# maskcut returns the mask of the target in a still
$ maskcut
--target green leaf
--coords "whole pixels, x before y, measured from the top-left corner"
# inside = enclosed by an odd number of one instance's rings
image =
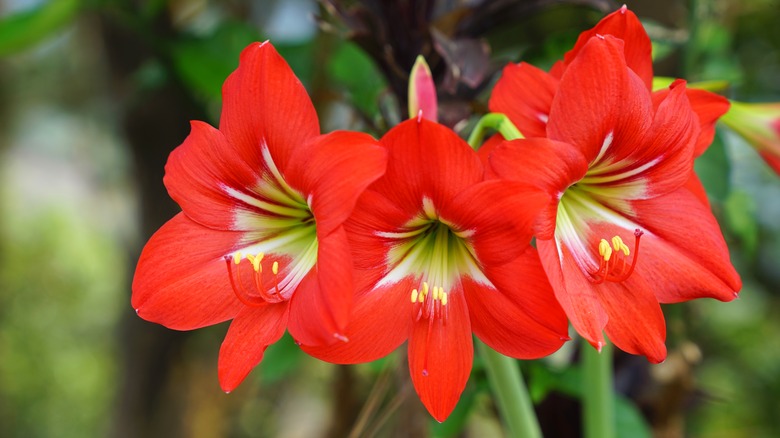
[[[72,21],[77,15],[82,5],[82,0],[52,0],[34,8],[9,15],[0,20],[0,56],[4,56],[21,51],[41,41]]]
[[[351,103],[357,108],[371,117],[376,116],[379,112],[377,103],[381,92],[386,88],[386,83],[371,59],[353,43],[345,43],[335,51],[328,65],[328,72],[332,81],[345,91],[351,98]]]

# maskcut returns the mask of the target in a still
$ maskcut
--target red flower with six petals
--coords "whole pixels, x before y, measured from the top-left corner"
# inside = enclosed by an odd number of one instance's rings
[[[669,303],[710,296],[725,301],[732,300],[742,285],[729,260],[728,250],[709,208],[686,187],[693,172],[693,158],[701,140],[701,118],[692,110],[683,81],[678,81],[666,92],[652,97],[646,82],[630,67],[622,39],[597,34],[578,46],[576,56],[569,60],[557,86],[544,125],[544,138],[511,141],[492,148],[489,160],[495,173],[507,179],[535,183],[554,199],[538,218],[536,235],[539,252],[557,298],[577,331],[598,348],[604,343],[602,329],[617,346],[627,352],[644,355],[655,363],[666,357],[664,320],[659,303]]]
[[[203,122],[192,122],[192,131],[183,144],[170,154],[164,181],[171,196],[184,210],[153,235],[141,254],[133,282],[132,304],[142,318],[179,330],[189,330],[233,319],[221,348],[219,360],[219,380],[225,392],[234,389],[261,360],[266,347],[279,339],[287,328],[298,342],[318,345],[342,339],[352,305],[353,285],[350,249],[343,225],[361,192],[385,171],[386,154],[369,135],[342,131],[320,136],[316,112],[302,84],[269,42],[249,45],[242,53],[238,69],[225,81],[220,129],[216,129]]]
[[[346,332],[350,342],[319,348],[302,347],[313,356],[336,363],[354,363],[370,361],[387,355],[407,339],[410,373],[418,395],[434,418],[442,422],[450,414],[467,382],[473,359],[472,332],[489,346],[506,355],[518,358],[538,358],[555,352],[567,338],[567,321],[550,288],[535,250],[529,245],[535,212],[549,201],[548,195],[539,192],[522,199],[509,195],[522,189],[522,185],[498,180],[483,182],[483,167],[476,153],[452,131],[441,125],[418,117],[402,123],[388,132],[379,142],[388,150],[388,171],[363,194],[346,226],[351,240],[357,271],[357,295],[353,318]]]

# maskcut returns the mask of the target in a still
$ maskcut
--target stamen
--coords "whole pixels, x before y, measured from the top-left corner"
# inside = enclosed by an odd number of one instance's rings
[[[263,283],[263,276],[262,261],[264,256],[263,252],[256,255],[247,254],[246,259],[253,268],[252,279],[254,283],[256,295],[248,293],[243,284],[241,272],[241,264],[243,257],[239,251],[230,256],[224,256],[225,260],[231,287],[236,297],[244,304],[251,307],[257,307],[265,305],[269,303],[277,303],[286,300],[279,292],[278,277],[278,263],[276,260],[271,268],[274,275],[275,290],[275,294],[269,294]],[[235,276],[233,272],[233,265],[236,264]]]
[[[430,287],[427,282],[423,282],[420,290],[416,289],[412,289],[410,297],[410,301],[412,305],[412,317],[415,322],[419,322],[422,317],[428,320],[428,330],[426,334],[426,348],[422,372],[424,376],[428,375],[427,367],[429,350],[427,347],[430,343],[432,334],[435,328],[434,321],[438,320],[439,326],[446,326],[448,315],[448,295],[442,286],[436,286]]]
[[[636,266],[639,254],[639,247],[640,239],[644,232],[637,228],[634,233],[635,238],[634,251],[634,255],[630,267],[625,259],[630,255],[630,250],[620,236],[616,235],[612,237],[611,244],[605,239],[600,240],[598,246],[598,250],[600,258],[599,268],[596,272],[591,274],[592,278],[591,281],[595,284],[600,284],[605,281],[616,282],[621,282],[627,280],[632,274]]]

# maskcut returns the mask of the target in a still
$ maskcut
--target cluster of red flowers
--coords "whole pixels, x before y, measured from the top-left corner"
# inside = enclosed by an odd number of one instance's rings
[[[382,358],[407,341],[410,373],[418,394],[432,415],[441,422],[451,413],[468,379],[473,359],[472,333],[496,351],[526,360],[550,355],[568,339],[568,322],[598,349],[607,337],[621,349],[659,363],[666,357],[664,320],[660,305],[703,297],[732,300],[741,285],[692,163],[712,140],[716,119],[728,110],[728,100],[677,81],[667,90],[652,92],[651,42],[634,14],[623,7],[580,36],[574,48],[547,73],[525,63],[507,66],[491,95],[490,110],[505,113],[527,138],[509,141],[495,137],[477,152],[449,128],[419,116],[397,125],[379,140],[354,132],[319,133],[317,116],[305,89],[270,43],[252,44],[242,53],[238,69],[225,81],[220,129],[193,121],[191,135],[169,156],[164,183],[183,211],[162,227],[145,246],[134,277],[132,304],[142,318],[183,331],[232,320],[219,354],[219,380],[225,392],[234,389],[261,360],[265,349],[288,331],[306,353],[334,363],[358,363]]]

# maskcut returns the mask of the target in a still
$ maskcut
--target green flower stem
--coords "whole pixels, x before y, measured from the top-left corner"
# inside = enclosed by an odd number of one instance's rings
[[[609,341],[604,345],[600,353],[595,349],[583,338],[582,342],[583,376],[583,398],[585,438],[615,438],[615,409],[613,387],[612,347]]]
[[[513,124],[506,115],[499,113],[490,113],[483,116],[477,123],[468,139],[468,144],[475,150],[479,149],[488,129],[499,132],[506,140],[512,140],[524,138],[520,131]]]
[[[480,355],[484,361],[489,381],[497,402],[498,409],[508,428],[508,436],[531,438],[542,438],[540,426],[536,417],[530,397],[523,381],[521,373],[516,360],[505,356],[495,351],[480,341],[475,340]]]

